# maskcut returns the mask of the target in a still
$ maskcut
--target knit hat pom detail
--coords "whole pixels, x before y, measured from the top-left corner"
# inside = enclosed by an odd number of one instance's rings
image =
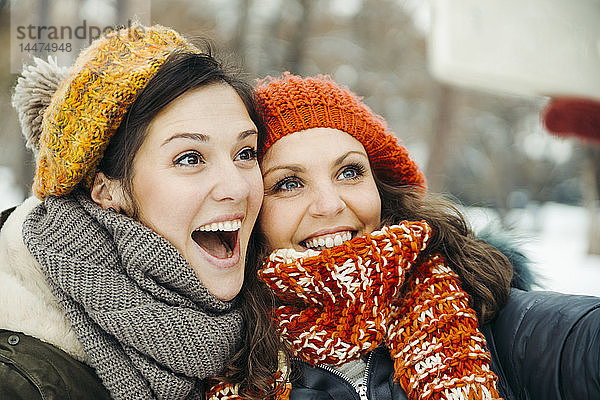
[[[321,75],[305,78],[286,72],[279,78],[270,76],[258,81],[255,94],[259,111],[262,115],[268,130],[268,135],[261,145],[260,154],[264,154],[279,139],[287,135],[314,128],[331,128],[350,134],[362,144],[366,151],[374,171],[383,182],[396,186],[410,185],[425,189],[426,185],[424,176],[405,148],[388,128],[384,119],[375,113],[355,94],[348,89],[335,83],[329,76]]]
[[[52,97],[57,90],[60,84],[66,77],[68,73],[68,68],[59,66],[56,59],[49,56],[48,61],[35,57],[32,65],[25,66],[21,75],[18,79],[12,98],[12,105],[16,110],[23,134],[26,140],[26,147],[37,154],[42,127],[43,114],[50,103]]]

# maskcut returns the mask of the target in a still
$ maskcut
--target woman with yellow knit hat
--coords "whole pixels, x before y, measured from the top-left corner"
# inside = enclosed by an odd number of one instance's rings
[[[521,399],[600,399],[600,335],[600,298],[510,290],[514,267],[500,251],[474,236],[460,212],[448,201],[427,192],[423,174],[383,121],[351,92],[323,76],[303,78],[286,73],[279,78],[266,78],[255,90],[259,109],[269,132],[259,145],[265,192],[257,233],[268,257],[258,274],[276,294],[280,303],[273,313],[282,337],[293,353],[291,399]]]
[[[1,218],[0,263],[0,398],[89,399],[188,399],[223,398],[235,392],[248,398],[264,398],[274,394],[279,342],[271,326],[254,271],[245,271],[245,261],[249,238],[262,201],[263,187],[256,156],[257,137],[261,129],[249,86],[226,72],[208,51],[204,53],[168,28],[136,26],[108,34],[83,51],[70,70],[40,60],[26,68],[16,87],[13,99],[29,144],[36,154],[35,196]]]

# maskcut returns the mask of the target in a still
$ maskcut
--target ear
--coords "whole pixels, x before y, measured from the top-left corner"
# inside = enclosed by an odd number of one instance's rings
[[[110,179],[102,172],[97,172],[94,181],[90,194],[93,201],[104,209],[112,208],[121,213],[125,206],[122,185],[116,180]]]

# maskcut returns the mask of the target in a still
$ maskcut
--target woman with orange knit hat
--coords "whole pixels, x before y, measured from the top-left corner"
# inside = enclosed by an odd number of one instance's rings
[[[0,394],[0,398],[89,399],[220,399],[235,393],[259,400],[274,394],[280,342],[271,325],[254,270],[246,271],[245,262],[250,235],[261,205],[264,190],[256,156],[257,138],[262,125],[253,104],[251,87],[229,73],[208,53],[195,47],[174,31],[160,26],[146,27],[136,25],[100,38],[83,51],[69,71],[41,60],[25,69],[12,97],[29,144],[36,156],[36,173],[33,189],[35,196],[0,218]]]
[[[557,399],[593,398],[600,393],[600,379],[586,381],[585,374],[598,377],[600,299],[510,290],[514,267],[498,249],[475,237],[462,215],[449,201],[427,192],[423,174],[383,121],[351,92],[323,76],[303,78],[286,73],[279,78],[265,78],[254,91],[269,134],[259,145],[265,194],[257,228],[257,243],[263,243],[267,260],[259,271],[260,278],[274,291],[280,303],[273,314],[283,339],[293,355],[291,399]],[[559,316],[539,310],[556,307],[564,307]],[[543,371],[532,367],[545,359]],[[576,350],[584,343],[589,353]],[[550,332],[556,341],[546,341]],[[560,358],[567,353],[572,359]]]

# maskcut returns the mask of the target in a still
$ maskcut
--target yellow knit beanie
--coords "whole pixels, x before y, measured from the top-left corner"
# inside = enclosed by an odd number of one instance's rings
[[[90,188],[98,166],[110,139],[118,128],[125,113],[160,67],[172,53],[181,51],[199,53],[198,49],[189,43],[175,31],[161,26],[145,27],[137,24],[131,27],[110,33],[94,42],[82,52],[52,97],[43,117],[37,152],[37,164],[33,187],[34,194],[41,199],[68,194],[79,182],[86,188]]]

